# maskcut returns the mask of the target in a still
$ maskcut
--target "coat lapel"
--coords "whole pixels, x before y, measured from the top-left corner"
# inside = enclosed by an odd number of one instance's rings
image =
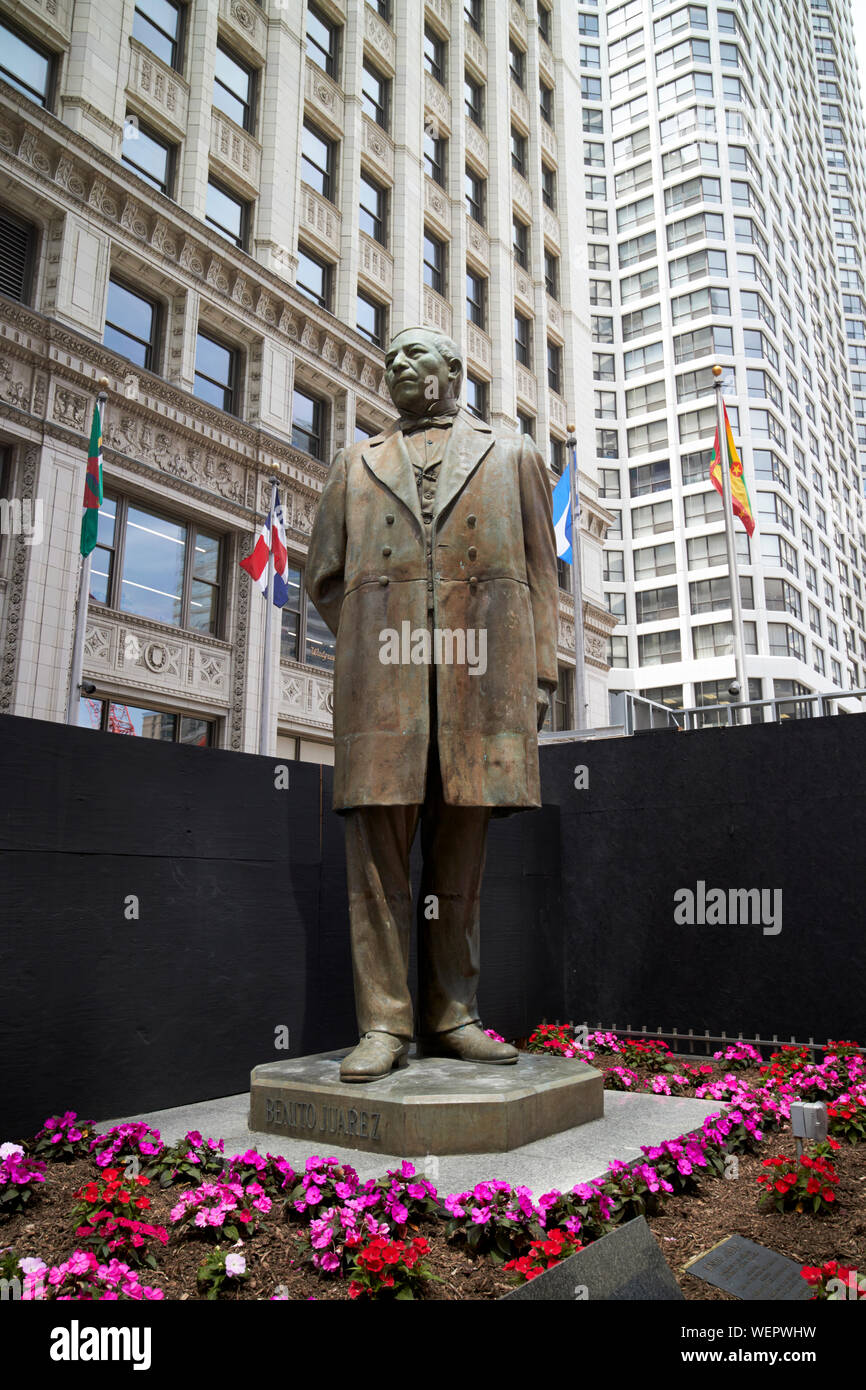
[[[439,516],[462,488],[468,479],[495,442],[491,427],[483,422],[471,420],[460,411],[455,420],[440,470],[434,506],[434,515]]]
[[[423,529],[417,485],[414,470],[401,432],[392,426],[382,438],[371,440],[364,448],[362,456],[367,466],[385,487],[404,503]]]

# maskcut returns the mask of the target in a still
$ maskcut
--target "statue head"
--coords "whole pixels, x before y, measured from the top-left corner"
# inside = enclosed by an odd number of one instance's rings
[[[393,403],[403,415],[419,416],[435,412],[437,405],[456,402],[462,382],[463,364],[458,348],[448,336],[430,328],[411,327],[401,331],[392,339],[385,357],[386,381]]]

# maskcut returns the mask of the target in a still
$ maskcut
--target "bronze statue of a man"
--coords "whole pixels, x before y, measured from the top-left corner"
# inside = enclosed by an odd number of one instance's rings
[[[309,548],[305,585],[315,606],[336,637],[334,696],[335,765],[333,807],[345,816],[352,954],[360,1043],[340,1065],[343,1081],[372,1082],[405,1063],[415,1028],[407,979],[411,917],[409,851],[420,821],[424,864],[418,906],[419,956],[418,1053],[501,1065],[517,1061],[516,1049],[488,1037],[480,1025],[476,997],[479,974],[479,902],[489,816],[541,805],[537,735],[557,680],[557,576],[550,490],[543,460],[528,436],[501,435],[457,406],[464,366],[452,340],[428,328],[409,328],[395,336],[386,355],[386,384],[401,418],[382,433],[337,453],[319,507]]]

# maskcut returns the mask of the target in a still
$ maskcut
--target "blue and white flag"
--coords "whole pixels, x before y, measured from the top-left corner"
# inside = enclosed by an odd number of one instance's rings
[[[554,490],[552,498],[552,512],[556,541],[557,557],[569,563],[573,563],[572,546],[572,524],[570,500],[570,464],[568,461]],[[579,496],[577,502],[577,510],[579,518]]]

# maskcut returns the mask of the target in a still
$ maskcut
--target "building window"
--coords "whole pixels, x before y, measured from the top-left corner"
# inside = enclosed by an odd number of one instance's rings
[[[447,44],[426,24],[424,30],[424,49],[423,58],[425,70],[441,85],[445,84],[447,53]]]
[[[214,635],[219,633],[223,569],[221,538],[210,529],[168,516],[125,498],[107,497],[100,511],[97,543],[92,560],[91,598],[107,606],[167,624]]]
[[[509,42],[509,66],[511,76],[519,88],[524,89],[525,83],[526,52],[518,46],[512,37]]]
[[[356,327],[360,333],[376,346],[383,347],[385,342],[387,313],[386,306],[373,300],[359,291],[357,298],[357,316]]]
[[[639,664],[669,664],[681,661],[680,633],[677,629],[672,629],[652,634],[642,634],[638,636],[638,650]]]
[[[424,284],[444,296],[446,279],[445,273],[446,257],[446,243],[425,230],[424,239],[424,255],[423,272]]]
[[[239,374],[239,353],[235,350],[200,330],[197,335],[194,386],[194,394],[231,414],[237,414],[237,385]]]
[[[558,299],[559,288],[558,284],[559,260],[557,256],[545,248],[544,255],[544,266],[545,284],[547,292],[554,299]]]
[[[487,383],[475,377],[471,373],[467,373],[466,380],[466,404],[469,411],[478,418],[486,421],[488,414],[488,387]]]
[[[255,71],[240,59],[223,42],[218,42],[216,51],[213,104],[243,129],[252,132],[255,125]]]
[[[527,139],[512,125],[511,130],[511,161],[513,169],[522,176],[526,177],[527,161]]]
[[[318,128],[305,121],[302,130],[302,165],[301,172],[302,180],[328,200],[334,201],[335,193],[335,179],[336,143],[324,135]]]
[[[563,441],[550,437],[549,440],[549,465],[552,471],[558,476],[562,475],[564,464],[564,456],[565,446]]]
[[[465,196],[467,213],[481,226],[485,226],[485,190],[486,182],[484,178],[475,174],[470,168],[465,169]]]
[[[360,178],[360,200],[359,223],[361,229],[380,244],[387,245],[386,233],[387,191],[362,171]]]
[[[296,274],[296,288],[308,298],[326,310],[330,310],[333,267],[298,245],[298,266]]]
[[[528,368],[531,363],[531,328],[530,319],[519,313],[515,313],[515,327],[514,331],[515,341],[515,357],[517,362]]]
[[[332,21],[312,3],[308,3],[306,28],[307,56],[329,76],[338,81],[339,45],[339,26]]]
[[[444,138],[436,138],[425,132],[423,148],[423,155],[425,172],[430,178],[441,186],[445,187],[445,158],[446,142]]]
[[[549,8],[538,0],[537,7],[537,17],[538,31],[541,38],[550,46],[551,40],[551,12]]]
[[[19,218],[6,209],[0,209],[0,293],[21,303],[30,303],[36,242],[36,228],[31,224]]]
[[[536,422],[535,417],[524,412],[517,410],[518,428],[521,434],[525,434],[534,439]]]
[[[224,186],[212,178],[208,180],[205,214],[205,221],[221,235],[241,249],[245,247],[248,228],[250,205],[231,192]]]
[[[513,219],[513,255],[518,264],[524,269],[528,268],[529,256],[529,226],[514,214]]]
[[[375,0],[374,7],[379,16],[387,23],[391,24],[391,0]]]
[[[466,277],[466,305],[468,321],[483,329],[486,329],[486,291],[487,283],[486,278],[471,271],[467,270]]]
[[[128,114],[123,127],[122,162],[132,168],[136,174],[168,197],[172,197],[176,146],[169,143],[140,123],[136,116]]]
[[[188,715],[127,705],[119,701],[81,698],[79,708],[78,725],[100,731],[202,747],[214,747],[216,722],[197,715]]]
[[[327,670],[333,670],[335,658],[335,638],[304,593],[301,570],[290,567],[288,578],[289,597],[282,610],[281,627],[281,659],[301,662]]]
[[[475,81],[467,73],[464,80],[465,108],[466,114],[479,128],[483,128],[483,84]]]
[[[387,130],[389,121],[389,81],[366,59],[363,64],[362,87],[362,110],[383,129]]]
[[[324,458],[325,440],[326,406],[322,400],[296,388],[293,392],[292,423],[292,445],[320,460]]]
[[[554,169],[542,162],[542,197],[544,205],[555,211],[556,203],[556,175]]]
[[[31,100],[46,108],[50,106],[52,100],[55,61],[53,54],[31,37],[5,23],[0,22],[0,36],[3,56],[0,60],[0,77]]]
[[[105,345],[145,369],[154,370],[158,323],[158,309],[154,302],[135,293],[120,281],[112,277],[109,281],[106,314],[103,339]]]
[[[466,21],[475,32],[481,34],[482,30],[483,20],[482,0],[465,0],[464,7],[464,14]]]
[[[133,21],[133,37],[140,42],[169,66],[180,72],[182,65],[182,51],[184,10],[182,6],[170,0],[136,0]]]
[[[543,119],[548,125],[552,126],[553,122],[553,89],[541,80],[539,85],[540,99],[540,113]]]
[[[547,375],[549,388],[559,394],[562,394],[562,351],[561,347],[548,341],[547,346]]]

